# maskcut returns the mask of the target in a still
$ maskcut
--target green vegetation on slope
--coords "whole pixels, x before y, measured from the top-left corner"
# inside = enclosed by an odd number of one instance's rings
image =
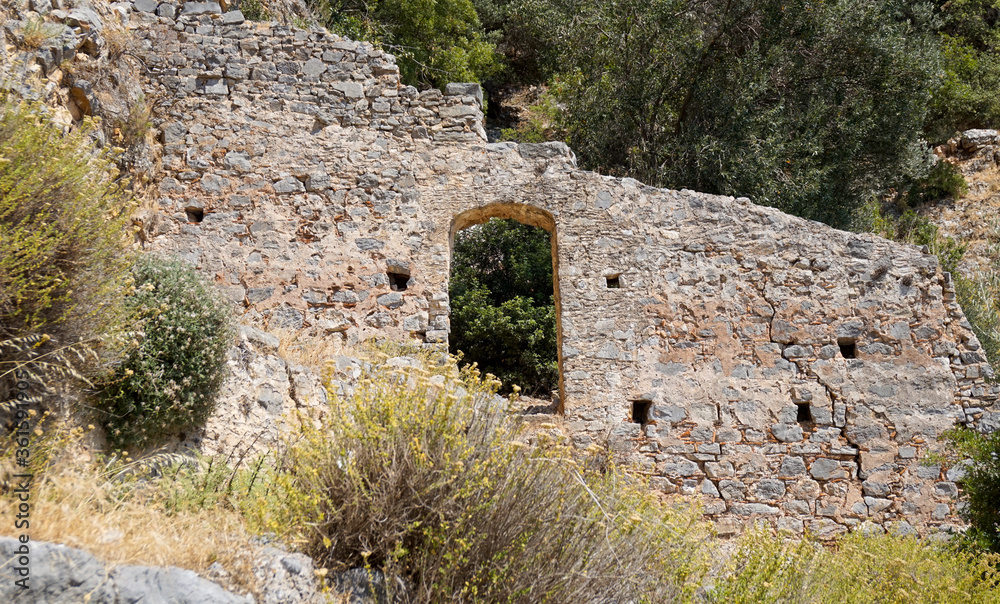
[[[43,396],[64,376],[82,377],[82,372],[95,365],[95,349],[102,334],[122,322],[121,290],[126,287],[131,259],[126,247],[127,204],[115,183],[110,158],[93,147],[88,126],[66,135],[40,113],[38,108],[0,94],[0,411],[6,421],[17,392],[31,399],[32,412],[45,411],[49,403]],[[31,377],[31,387],[21,392],[15,388],[15,378]]]
[[[946,432],[943,436],[948,445],[949,461],[964,474],[959,481],[962,487],[962,499],[965,504],[962,514],[971,525],[962,540],[971,547],[1000,554],[1000,431],[985,435],[960,427]]]
[[[310,0],[309,4],[318,14],[321,22],[332,31],[354,39],[376,42],[397,57],[404,82],[424,88],[434,85],[442,88],[449,82],[481,81],[497,73],[501,67],[494,43],[482,30],[472,0]]]
[[[1000,603],[1000,579],[996,567],[999,561],[996,556],[959,552],[950,547],[910,538],[883,534],[875,526],[869,531],[857,531],[839,539],[833,548],[824,548],[808,540],[786,541],[764,530],[750,530],[740,539],[737,550],[729,561],[727,569],[711,592],[710,601],[720,604],[782,603],[787,604],[909,604]]]

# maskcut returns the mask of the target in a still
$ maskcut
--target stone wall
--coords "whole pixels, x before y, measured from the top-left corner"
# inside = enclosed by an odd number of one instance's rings
[[[215,280],[244,312],[244,322],[353,343],[379,336],[441,344],[449,337],[447,283],[454,232],[493,216],[515,218],[553,233],[560,348],[560,411],[563,428],[577,446],[606,445],[650,477],[659,490],[699,495],[725,534],[758,517],[789,530],[832,536],[866,520],[901,531],[932,532],[954,526],[955,473],[922,462],[941,431],[957,423],[998,425],[988,364],[956,301],[949,278],[925,250],[834,229],[738,199],[658,189],[577,169],[572,153],[562,144],[523,145],[484,142],[478,87],[463,85],[420,93],[400,85],[393,59],[372,48],[327,34],[245,23],[238,14],[199,13],[181,6],[178,19],[133,12],[132,25],[141,39],[164,149],[159,208],[143,217],[147,247],[180,255]]]
[[[164,109],[183,99],[200,99],[258,111],[286,111],[313,117],[313,129],[318,131],[331,124],[373,130],[393,135],[447,141],[474,142],[487,139],[482,124],[482,93],[477,86],[452,84],[443,92],[434,89],[418,93],[413,86],[401,86],[395,58],[366,43],[353,42],[323,31],[312,32],[275,24],[247,23],[239,10],[219,14],[218,3],[187,3],[176,9],[173,3],[153,4],[159,14],[138,12],[132,20],[143,26],[135,31],[147,51],[143,56],[149,75],[160,83],[154,92]],[[168,153],[175,150],[170,144],[184,144],[188,134],[196,137],[202,133],[177,127],[164,132]],[[171,154],[169,159],[175,163],[181,159]]]

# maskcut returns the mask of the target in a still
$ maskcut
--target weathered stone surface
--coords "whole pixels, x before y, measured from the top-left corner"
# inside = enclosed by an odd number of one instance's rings
[[[109,569],[92,555],[82,550],[61,545],[34,541],[24,544],[13,538],[0,536],[0,595],[8,602],[16,603],[77,604],[81,602],[96,604],[118,604],[183,602],[193,604],[250,604],[254,599],[236,595],[188,570],[183,569],[124,565]],[[30,567],[27,584],[30,589],[23,589],[14,582],[20,578],[16,571],[21,555]]]
[[[157,603],[184,602],[190,604],[248,604],[253,599],[237,596],[227,591],[216,584],[202,578],[192,571],[184,569],[126,565],[115,567],[109,574],[118,595],[118,603]]]
[[[133,4],[134,8],[138,11],[147,13],[151,13],[155,12],[159,4],[158,0],[134,0]]]
[[[237,25],[241,24],[245,22],[245,18],[242,12],[238,10],[233,10],[235,11],[230,11],[223,14],[222,17],[223,24],[228,25]]]
[[[987,129],[971,129],[963,132],[961,137],[960,144],[962,148],[970,151],[974,151],[984,146],[996,144],[1000,135],[997,130]]]
[[[346,98],[351,99],[359,99],[364,97],[364,91],[362,85],[355,82],[337,82],[331,87],[335,90],[343,93]]]
[[[264,547],[255,554],[253,564],[253,573],[259,584],[268,587],[258,604],[284,604],[289,603],[318,604],[327,600],[322,594],[322,587],[316,579],[316,566],[312,559],[302,554],[293,554],[274,547]]]
[[[838,461],[824,458],[815,460],[810,468],[810,474],[815,478],[819,480],[830,480],[848,477],[847,473],[843,467]]]
[[[557,142],[548,142],[544,143],[523,143],[516,146],[520,155],[526,159],[543,159],[561,157],[574,158],[573,153],[565,143]]]
[[[156,13],[158,16],[163,17],[169,19],[174,19],[176,15],[176,7],[169,2],[164,2],[157,7]]]
[[[0,594],[4,601],[19,603],[45,602],[51,604],[75,604],[84,601],[89,594],[91,602],[98,604],[116,604],[115,589],[108,579],[106,570],[103,564],[87,552],[61,545],[41,542],[20,543],[16,538],[0,537]],[[28,585],[31,589],[24,590],[14,582],[21,578],[18,567],[30,569]],[[18,559],[26,550],[29,554],[19,563]]]
[[[221,13],[222,10],[218,2],[186,2],[183,6],[181,14],[184,15],[198,15],[216,13]]]
[[[445,96],[471,96],[475,98],[481,108],[483,101],[483,94],[480,85],[476,83],[448,83],[444,92]]]

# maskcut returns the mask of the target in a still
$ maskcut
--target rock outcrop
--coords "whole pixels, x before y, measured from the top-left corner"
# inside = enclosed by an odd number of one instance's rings
[[[90,554],[82,550],[61,545],[43,542],[32,542],[26,545],[13,538],[0,536],[0,594],[5,602],[32,604],[78,604],[82,602],[93,604],[118,604],[183,602],[187,604],[253,604],[253,598],[235,595],[191,571],[182,569],[127,565],[110,568]],[[20,575],[18,568],[29,568],[30,574]],[[25,588],[15,583],[20,579],[27,579]]]

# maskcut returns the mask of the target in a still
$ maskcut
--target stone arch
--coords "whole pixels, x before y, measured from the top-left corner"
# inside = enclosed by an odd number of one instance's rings
[[[486,222],[493,218],[512,219],[527,225],[544,229],[550,233],[553,289],[556,319],[556,342],[558,373],[558,402],[557,413],[563,414],[565,403],[565,398],[563,354],[563,339],[561,313],[561,301],[558,269],[559,265],[558,240],[555,217],[549,212],[528,204],[498,202],[478,207],[461,212],[452,219],[449,235],[448,276],[450,281],[451,269],[451,262],[456,234],[463,229]]]

